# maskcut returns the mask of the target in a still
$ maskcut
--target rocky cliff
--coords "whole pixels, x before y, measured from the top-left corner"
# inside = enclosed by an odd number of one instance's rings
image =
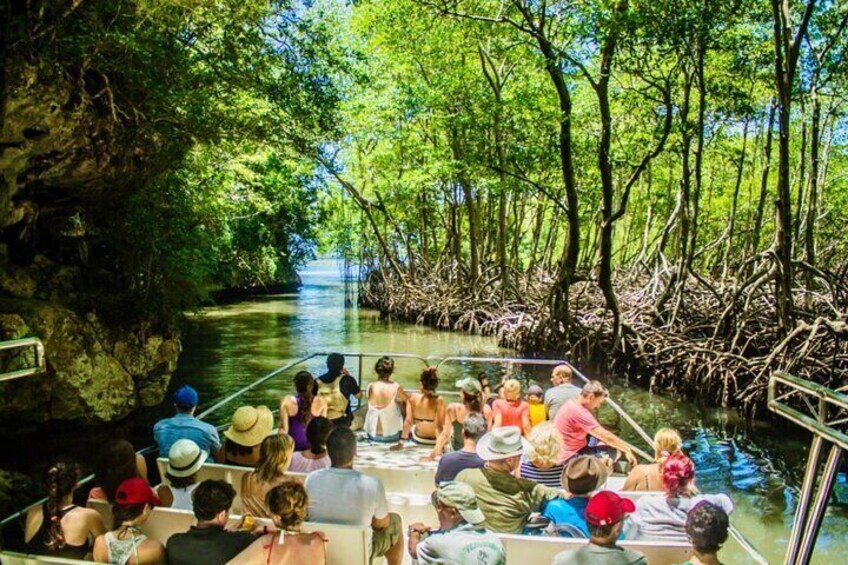
[[[137,138],[107,111],[108,105],[93,102],[94,97],[108,98],[108,85],[96,76],[72,76],[65,70],[22,63],[8,68],[0,148],[0,338],[7,339],[33,335],[45,341],[48,374],[0,385],[0,421],[41,422],[52,419],[94,422],[122,418],[136,408],[160,403],[181,349],[176,335],[138,320],[122,320],[120,315],[103,316],[101,306],[120,304],[120,286],[101,283],[121,276],[92,258],[103,236],[97,218],[107,214],[110,200],[130,193],[138,181],[144,154],[155,148],[155,140]]]

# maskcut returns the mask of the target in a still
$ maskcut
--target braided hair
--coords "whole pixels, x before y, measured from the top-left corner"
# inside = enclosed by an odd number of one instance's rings
[[[79,477],[79,472],[75,464],[60,462],[51,466],[46,473],[46,483],[48,495],[46,507],[50,522],[48,526],[46,545],[49,551],[56,551],[62,549],[66,544],[64,533],[61,524],[61,503],[66,496],[72,493],[77,484]]]
[[[311,373],[304,370],[297,373],[294,378],[294,382],[296,391],[296,397],[300,399],[298,414],[305,427],[312,418],[311,408],[313,400],[314,379]]]

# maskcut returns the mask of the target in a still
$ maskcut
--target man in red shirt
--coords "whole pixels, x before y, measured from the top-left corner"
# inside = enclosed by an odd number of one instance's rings
[[[599,450],[588,445],[588,435],[592,436],[607,446],[614,448],[623,453],[629,463],[633,466],[637,465],[637,460],[628,444],[599,424],[592,411],[597,409],[604,401],[608,395],[607,389],[598,381],[590,381],[583,388],[579,396],[566,402],[556,414],[554,424],[563,436],[564,444],[563,461],[567,461],[578,454],[585,455],[597,455]]]

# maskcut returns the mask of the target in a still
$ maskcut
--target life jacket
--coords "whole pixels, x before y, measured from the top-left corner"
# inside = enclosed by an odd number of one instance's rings
[[[322,379],[317,379],[318,385],[318,394],[322,396],[327,403],[328,408],[327,413],[327,418],[331,420],[335,420],[346,416],[346,411],[348,404],[348,399],[340,392],[340,385],[341,375],[329,383],[325,383]]]

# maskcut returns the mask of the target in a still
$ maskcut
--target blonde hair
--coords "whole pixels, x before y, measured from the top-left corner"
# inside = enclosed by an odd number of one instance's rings
[[[504,392],[504,398],[511,401],[520,400],[521,394],[521,385],[519,381],[515,379],[509,379],[504,382],[503,390]]]
[[[294,442],[290,435],[284,434],[275,434],[265,438],[262,443],[260,449],[260,457],[255,469],[255,474],[260,482],[270,483],[283,476],[288,469],[290,465],[294,449]]]
[[[573,372],[570,366],[563,364],[557,366],[552,370],[552,375],[563,379],[570,382],[573,376]]]
[[[676,430],[669,428],[661,428],[656,433],[654,437],[654,442],[655,458],[656,462],[662,464],[668,456],[681,451],[682,443],[682,438]]]
[[[532,428],[527,438],[533,448],[529,454],[530,460],[538,467],[548,467],[558,463],[563,447],[563,439],[558,429],[549,421],[545,421]]]

